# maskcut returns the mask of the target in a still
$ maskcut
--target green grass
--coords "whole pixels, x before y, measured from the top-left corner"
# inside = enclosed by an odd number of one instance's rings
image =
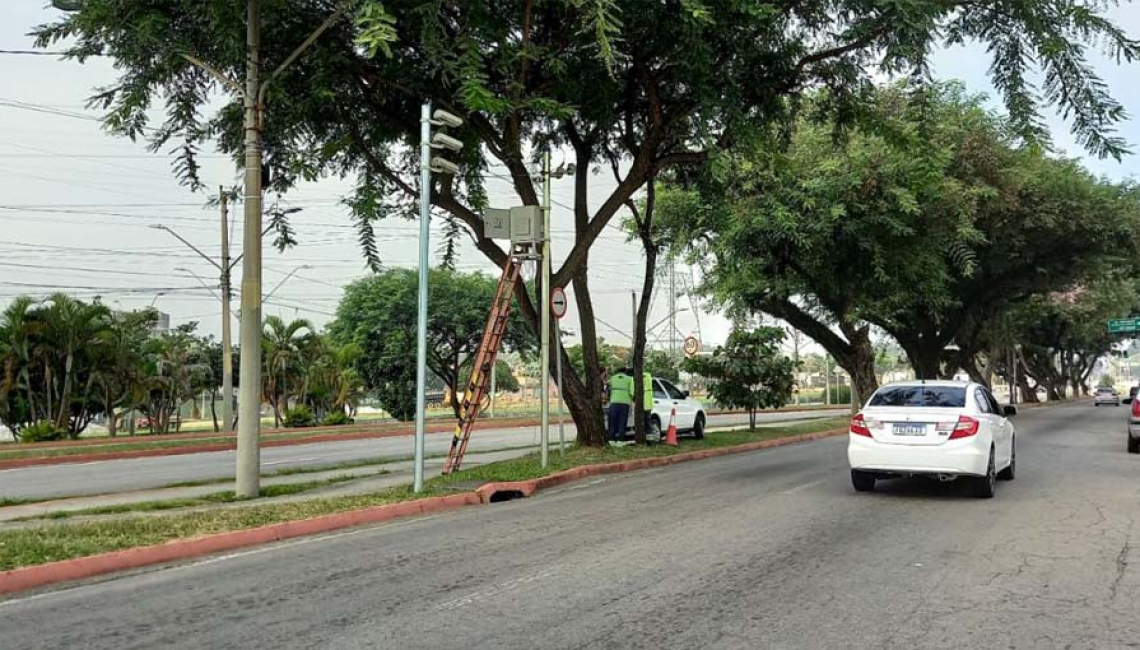
[[[449,476],[438,476],[426,482],[424,492],[417,494],[405,486],[364,495],[318,498],[286,503],[252,503],[242,507],[148,516],[128,516],[99,521],[89,521],[0,530],[0,570],[4,570],[213,533],[237,530],[430,496],[455,493],[454,485],[461,482],[510,481],[535,478],[575,466],[673,454],[839,428],[848,423],[845,417],[777,427],[709,433],[703,441],[683,439],[680,448],[665,447],[571,448],[564,459],[552,453],[550,467],[542,469],[536,456],[531,456],[474,467]]]

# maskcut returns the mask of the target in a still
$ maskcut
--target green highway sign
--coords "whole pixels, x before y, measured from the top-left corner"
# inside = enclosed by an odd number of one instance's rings
[[[1121,333],[1140,332],[1140,318],[1127,318],[1123,319],[1114,319],[1108,321],[1108,329],[1109,333]]]

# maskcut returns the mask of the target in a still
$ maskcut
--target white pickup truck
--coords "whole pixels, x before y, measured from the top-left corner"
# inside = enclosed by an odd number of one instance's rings
[[[653,392],[654,404],[651,416],[651,422],[647,437],[650,441],[660,440],[664,435],[670,420],[671,414],[675,408],[675,424],[679,433],[691,433],[695,439],[702,439],[707,425],[707,414],[702,403],[668,381],[660,378],[653,378]],[[633,421],[635,409],[631,408],[625,439],[633,439]]]

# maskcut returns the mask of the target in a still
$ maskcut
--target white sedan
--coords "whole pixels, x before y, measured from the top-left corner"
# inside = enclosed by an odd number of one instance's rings
[[[872,491],[878,479],[905,476],[931,476],[943,481],[959,479],[969,480],[976,496],[987,499],[994,495],[997,479],[1012,480],[1015,474],[1016,462],[1015,430],[1008,418],[1016,414],[1016,406],[1001,406],[986,387],[974,382],[917,380],[884,385],[876,391],[862,411],[852,418],[849,435],[848,456],[854,488],[858,491]]]

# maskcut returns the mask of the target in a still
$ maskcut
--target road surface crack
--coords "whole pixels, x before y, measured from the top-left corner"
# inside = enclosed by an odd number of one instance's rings
[[[1130,542],[1127,538],[1116,558],[1116,575],[1110,588],[1111,600],[1116,599],[1118,589],[1127,569],[1129,561],[1129,556],[1131,548]]]

